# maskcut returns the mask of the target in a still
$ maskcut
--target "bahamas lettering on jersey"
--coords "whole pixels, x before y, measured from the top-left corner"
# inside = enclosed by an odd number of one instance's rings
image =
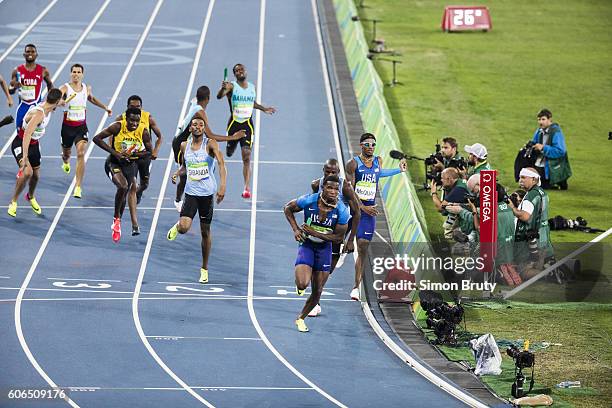
[[[234,104],[239,102],[254,103],[255,99],[255,95],[237,95],[233,93],[232,97],[232,101]]]

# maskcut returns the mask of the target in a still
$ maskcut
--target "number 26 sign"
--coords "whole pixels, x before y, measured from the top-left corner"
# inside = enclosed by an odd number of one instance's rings
[[[492,27],[490,15],[488,8],[484,6],[446,6],[444,12],[442,22],[442,30],[447,32],[456,31],[478,30],[487,31],[491,29]]]

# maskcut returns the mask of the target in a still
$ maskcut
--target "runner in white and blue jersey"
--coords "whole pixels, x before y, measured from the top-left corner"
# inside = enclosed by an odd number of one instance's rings
[[[190,123],[193,118],[199,118],[204,120],[204,127],[205,137],[220,142],[236,140],[243,138],[246,134],[244,130],[239,130],[229,136],[215,134],[210,127],[206,111],[210,98],[210,91],[209,87],[203,85],[198,88],[196,92],[196,97],[192,99],[189,109],[182,122],[179,126],[176,134],[172,142],[175,163],[179,164],[179,169],[172,175],[172,182],[177,184],[175,200],[175,206],[179,212],[182,206],[182,198],[186,181],[186,174],[181,171],[182,158],[180,149],[182,143],[186,141],[190,134]]]
[[[294,237],[300,244],[295,265],[295,276],[296,290],[298,295],[302,296],[310,283],[312,291],[295,323],[300,332],[308,332],[304,320],[319,301],[325,284],[331,272],[332,242],[342,242],[346,233],[349,216],[348,209],[339,198],[339,180],[337,176],[331,175],[324,179],[322,192],[302,196],[287,203],[284,207],[284,213],[294,233]],[[294,214],[304,210],[304,224],[298,226]]]
[[[189,231],[195,214],[199,212],[201,234],[202,262],[199,283],[208,283],[208,262],[212,241],[210,230],[210,225],[212,221],[214,204],[213,199],[216,192],[216,201],[218,205],[225,197],[226,181],[226,170],[223,157],[215,140],[204,137],[205,121],[200,118],[192,118],[190,126],[191,135],[181,146],[181,153],[184,158],[182,165],[187,177],[185,188],[185,198],[181,209],[179,221],[167,232],[167,240],[175,240],[178,234],[184,234]],[[220,172],[220,182],[218,186],[214,174],[217,164]]]
[[[375,201],[379,178],[392,176],[406,171],[407,166],[405,160],[400,161],[399,169],[382,169],[382,158],[374,155],[376,139],[372,133],[364,133],[360,138],[361,154],[350,160],[346,165],[346,178],[353,186],[356,194],[360,201],[361,217],[357,232],[357,248],[358,254],[355,266],[355,285],[350,294],[352,299],[359,300],[359,286],[361,282],[364,262],[369,244],[373,236],[375,228],[377,211]]]
[[[233,71],[236,81],[231,81],[224,80],[220,89],[217,94],[217,100],[227,96],[231,115],[228,121],[227,134],[230,135],[240,130],[244,130],[247,134],[239,140],[242,155],[243,167],[243,175],[245,187],[241,197],[247,199],[251,197],[251,193],[249,188],[250,174],[250,161],[252,140],[254,131],[254,127],[252,118],[254,109],[258,109],[267,114],[272,114],[276,112],[275,107],[266,107],[256,102],[256,92],[255,85],[247,81],[247,73],[244,64],[237,64],[233,67]],[[227,142],[226,151],[227,157],[232,157],[239,141]]]

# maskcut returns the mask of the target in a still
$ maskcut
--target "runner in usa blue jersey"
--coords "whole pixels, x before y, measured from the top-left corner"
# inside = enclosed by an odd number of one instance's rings
[[[348,209],[339,198],[339,178],[332,175],[326,177],[323,182],[323,188],[321,192],[302,196],[287,203],[284,208],[284,213],[294,233],[294,237],[300,244],[295,265],[295,280],[297,294],[302,296],[310,283],[312,291],[295,323],[300,332],[308,332],[304,320],[319,301],[325,284],[331,272],[332,242],[342,242],[346,233],[349,216]],[[304,223],[299,227],[294,214],[304,210]]]
[[[359,300],[359,286],[361,282],[363,270],[363,264],[369,244],[374,234],[377,211],[375,201],[376,194],[378,190],[378,182],[381,177],[389,177],[406,171],[407,166],[405,160],[400,161],[399,169],[382,169],[382,157],[373,155],[376,144],[376,139],[374,135],[369,133],[364,133],[360,138],[361,154],[350,160],[346,165],[346,178],[353,186],[356,194],[360,201],[361,216],[357,233],[357,248],[358,254],[355,266],[355,285],[350,294],[352,299]]]

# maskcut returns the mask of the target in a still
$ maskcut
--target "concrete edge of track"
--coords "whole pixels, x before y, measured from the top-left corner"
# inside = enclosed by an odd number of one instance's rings
[[[344,161],[352,156],[351,142],[355,144],[350,135],[358,135],[364,132],[358,106],[355,98],[350,73],[344,84],[339,81],[339,66],[335,63],[340,59],[345,59],[344,48],[340,40],[333,6],[329,0],[311,0],[315,22],[317,26],[317,33],[329,102],[330,113],[335,130],[335,134],[338,157],[342,170]],[[410,348],[405,345],[388,324],[384,318],[380,319],[374,315],[369,299],[366,293],[366,301],[361,302],[362,309],[369,324],[377,335],[393,353],[421,375],[451,395],[470,406],[477,407],[487,407],[487,405],[470,394],[441,374],[418,357]],[[337,31],[335,43],[332,38],[334,35],[333,28]],[[348,67],[345,62],[344,69],[348,71]]]

